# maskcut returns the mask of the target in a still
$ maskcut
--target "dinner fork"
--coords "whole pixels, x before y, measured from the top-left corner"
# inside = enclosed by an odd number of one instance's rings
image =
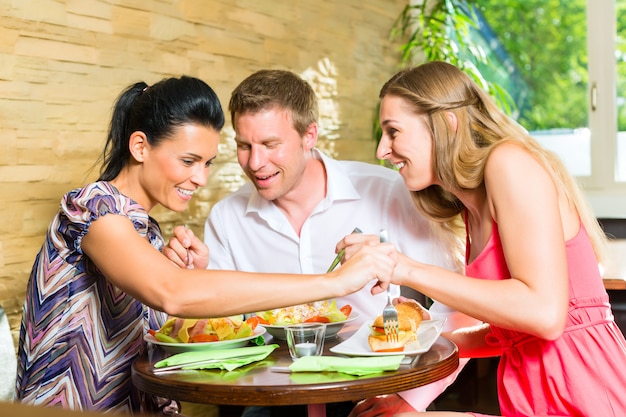
[[[383,310],[383,325],[387,341],[393,343],[398,341],[398,330],[399,325],[398,320],[398,314],[396,309],[392,302],[391,291],[391,287],[388,285],[387,292],[387,303]],[[381,229],[379,236],[381,242],[388,242],[387,230]]]

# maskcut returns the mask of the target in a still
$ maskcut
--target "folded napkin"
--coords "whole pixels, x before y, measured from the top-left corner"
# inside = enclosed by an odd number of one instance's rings
[[[342,383],[347,381],[356,380],[365,376],[352,375],[339,372],[291,372],[289,375],[289,380],[295,384],[321,384]]]
[[[211,369],[215,368],[222,369],[229,371],[256,361],[261,361],[271,354],[279,345],[274,344],[270,345],[227,349],[213,349],[200,351],[186,352],[173,355],[156,363],[153,367],[158,368],[168,366],[189,364],[188,366],[184,366],[180,369]],[[205,361],[216,360],[215,362],[200,364],[195,364],[195,362]]]
[[[312,372],[331,371],[360,376],[398,369],[404,356],[402,355],[393,355],[389,356],[365,357],[352,357],[348,358],[332,356],[308,356],[302,357],[294,361],[289,367],[291,372]]]

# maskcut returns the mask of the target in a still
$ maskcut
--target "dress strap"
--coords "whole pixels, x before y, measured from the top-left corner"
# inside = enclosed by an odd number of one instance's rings
[[[467,264],[469,259],[470,253],[470,238],[468,220],[468,213],[467,209],[463,209],[463,217],[465,226],[466,234],[466,241],[465,254],[466,256],[465,261],[466,266]]]

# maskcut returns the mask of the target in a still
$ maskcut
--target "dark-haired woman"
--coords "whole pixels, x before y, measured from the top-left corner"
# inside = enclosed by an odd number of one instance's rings
[[[69,192],[63,197],[59,211],[50,224],[43,246],[36,258],[28,284],[20,336],[16,393],[18,400],[32,404],[114,412],[154,412],[158,402],[144,397],[132,385],[130,372],[132,362],[144,349],[143,337],[148,329],[160,327],[167,315],[198,317],[223,316],[342,296],[358,290],[372,280],[380,280],[373,293],[385,289],[394,266],[389,245],[373,245],[363,250],[355,261],[348,261],[334,273],[319,275],[258,274],[207,270],[208,248],[192,233],[179,226],[176,231],[177,237],[189,252],[188,265],[176,264],[161,253],[164,243],[158,223],[147,214],[158,204],[177,212],[183,211],[196,190],[206,184],[210,166],[216,155],[224,115],[215,92],[203,81],[190,77],[166,79],[149,87],[142,82],[129,86],[119,97],[115,105],[104,153],[100,178],[95,182]]]

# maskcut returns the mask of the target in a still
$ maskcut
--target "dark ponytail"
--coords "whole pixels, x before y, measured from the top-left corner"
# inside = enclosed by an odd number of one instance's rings
[[[218,98],[213,89],[201,80],[183,75],[181,78],[171,78],[165,79],[150,87],[144,82],[135,83],[121,93],[115,104],[106,143],[101,157],[102,163],[99,180],[112,181],[128,163],[130,157],[129,140],[132,133],[138,131],[144,132],[151,146],[155,146],[172,134],[175,128],[190,123],[197,124],[220,131],[224,124],[224,114]]]

